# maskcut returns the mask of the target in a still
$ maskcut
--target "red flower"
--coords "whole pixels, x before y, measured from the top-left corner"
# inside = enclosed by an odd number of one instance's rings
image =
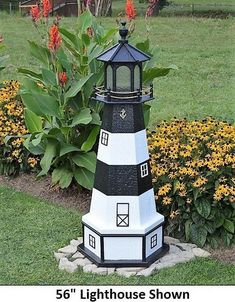
[[[46,18],[48,18],[50,12],[52,8],[52,6],[50,0],[43,0],[42,2],[43,12],[43,16]]]
[[[134,5],[133,0],[127,0],[126,3],[125,9],[127,18],[130,20],[134,19],[136,16],[136,11]]]
[[[66,84],[67,80],[67,76],[66,72],[59,72],[58,75],[60,85],[63,86]]]
[[[39,6],[37,5],[38,6],[31,7],[30,14],[33,22],[37,22],[40,18],[41,14]]]
[[[58,27],[57,25],[53,25],[50,27],[49,34],[49,48],[53,51],[57,51],[61,45],[62,44],[62,40],[59,32]]]

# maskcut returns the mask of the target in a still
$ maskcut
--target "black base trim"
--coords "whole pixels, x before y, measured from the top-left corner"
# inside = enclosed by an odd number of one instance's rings
[[[99,257],[86,248],[83,243],[78,246],[78,251],[80,252],[99,267],[114,267],[118,268],[123,267],[148,267],[154,262],[165,255],[169,250],[169,245],[164,243],[162,247],[148,257],[147,257],[145,261],[139,260],[106,260],[102,261]]]

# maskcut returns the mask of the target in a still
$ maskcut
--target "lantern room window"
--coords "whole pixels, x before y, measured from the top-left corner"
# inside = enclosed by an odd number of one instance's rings
[[[140,84],[140,67],[137,65],[136,64],[134,71],[134,90],[141,89]]]
[[[106,88],[109,89],[109,87],[112,91],[113,87],[113,70],[111,66],[112,65],[108,65],[106,69]]]
[[[121,66],[116,69],[116,91],[131,91],[131,72],[129,67],[125,66]]]

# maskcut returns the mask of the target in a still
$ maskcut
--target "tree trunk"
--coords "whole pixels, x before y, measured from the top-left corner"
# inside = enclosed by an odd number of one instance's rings
[[[111,16],[112,14],[112,0],[78,0],[79,14],[80,14],[87,9],[85,8],[89,7],[90,10],[93,15],[97,17],[104,16]]]

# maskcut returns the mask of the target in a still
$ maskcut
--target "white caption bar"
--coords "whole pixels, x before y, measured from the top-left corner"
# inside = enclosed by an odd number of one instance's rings
[[[0,287],[0,301],[5,302],[58,302],[62,301],[75,302],[95,302],[108,301],[112,302],[117,301],[129,302],[152,301],[167,301],[171,302],[176,301],[184,301],[197,302],[210,301],[217,302],[225,301],[227,302],[234,301],[235,291],[235,286],[4,286]]]

